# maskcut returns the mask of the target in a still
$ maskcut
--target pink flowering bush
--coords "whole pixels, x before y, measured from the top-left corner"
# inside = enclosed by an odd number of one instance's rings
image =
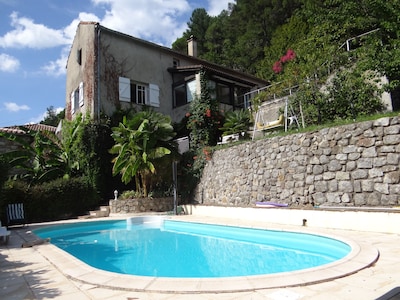
[[[278,73],[282,72],[283,66],[282,67],[282,63],[279,59],[279,61],[277,61],[273,64],[273,68],[272,68],[274,72],[274,73],[278,74]]]
[[[279,60],[274,63],[272,68],[274,72],[275,73],[277,74],[282,72],[283,68],[283,64],[293,60],[296,58],[296,54],[293,49],[288,49],[285,55],[282,56]]]

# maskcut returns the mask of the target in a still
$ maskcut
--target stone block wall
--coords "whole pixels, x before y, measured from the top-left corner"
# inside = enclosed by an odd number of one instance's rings
[[[198,203],[209,205],[236,206],[253,206],[258,201],[269,201],[288,204],[294,206],[400,206],[400,117],[396,116],[315,131],[249,142],[215,151],[211,160],[207,162],[200,183],[197,188],[194,200]]]
[[[153,212],[161,212],[172,211],[174,206],[173,199],[174,198],[170,197],[165,198],[139,198],[120,200],[109,200],[110,210],[111,213],[130,213]]]

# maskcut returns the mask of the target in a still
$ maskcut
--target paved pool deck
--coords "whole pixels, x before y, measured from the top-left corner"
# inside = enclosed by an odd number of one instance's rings
[[[0,299],[123,299],[128,300],[139,299],[143,300],[152,299],[199,299],[203,300],[264,299],[280,300],[291,299],[400,299],[400,296],[393,296],[400,285],[400,243],[399,234],[301,227],[289,225],[280,225],[264,222],[235,219],[228,219],[190,215],[171,217],[179,220],[261,228],[307,232],[341,238],[352,244],[354,250],[350,257],[327,267],[321,267],[305,272],[291,272],[286,274],[212,280],[194,280],[147,278],[137,276],[121,275],[94,269],[71,257],[51,244],[45,244],[22,248],[23,243],[35,241],[36,237],[30,231],[45,224],[31,224],[25,228],[19,227],[13,228],[7,245],[0,245]],[[107,219],[122,219],[128,216],[114,216]],[[81,222],[81,220],[70,220],[65,222]]]

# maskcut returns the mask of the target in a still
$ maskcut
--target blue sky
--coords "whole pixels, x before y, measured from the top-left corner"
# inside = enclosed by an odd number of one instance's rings
[[[205,8],[210,15],[217,15],[234,0],[200,0],[196,1],[186,0],[70,0],[66,1],[56,0],[0,0],[0,127],[40,122],[45,117],[46,109],[51,106],[58,110],[65,107],[65,73],[66,59],[79,21],[96,21],[109,28],[137,37],[170,47],[172,42],[185,31],[192,12],[196,8]]]

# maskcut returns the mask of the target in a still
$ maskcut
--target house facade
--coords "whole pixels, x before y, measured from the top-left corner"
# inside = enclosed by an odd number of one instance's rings
[[[109,29],[95,22],[80,22],[69,55],[67,66],[66,95],[66,119],[70,120],[79,114],[88,115],[95,121],[105,115],[110,117],[118,110],[133,108],[139,111],[144,105],[152,107],[156,111],[171,116],[173,122],[179,122],[189,110],[190,103],[193,99],[201,94],[200,85],[200,71],[205,70],[209,79],[209,89],[211,96],[218,100],[222,110],[227,111],[244,107],[244,95],[250,91],[268,85],[266,81],[250,75],[204,61],[196,57],[196,41],[192,39],[188,41],[188,55],[183,54],[162,46]]]

